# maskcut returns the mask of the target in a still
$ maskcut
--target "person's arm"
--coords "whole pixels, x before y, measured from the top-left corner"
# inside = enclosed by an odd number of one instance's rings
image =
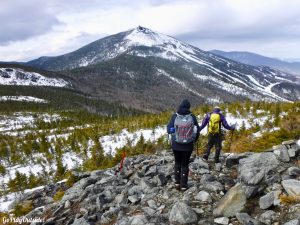
[[[204,118],[200,127],[199,128],[199,133],[208,123],[210,118],[209,114],[206,114],[205,118]]]
[[[224,128],[228,130],[233,130],[236,128],[234,126],[230,126],[227,121],[224,115],[222,114],[220,114],[221,118],[221,121]]]
[[[176,119],[176,114],[173,114],[167,126],[167,133],[170,134],[171,134],[170,129],[170,128],[174,127],[175,117]]]
[[[196,139],[195,140],[197,141],[199,137],[200,131],[200,129],[196,116],[192,114],[192,115],[194,122],[194,126],[198,127],[197,128],[196,137],[195,136]]]

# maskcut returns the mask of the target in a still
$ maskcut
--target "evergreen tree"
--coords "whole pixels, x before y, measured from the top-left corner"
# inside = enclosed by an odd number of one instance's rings
[[[56,160],[56,175],[55,173],[56,180],[61,180],[59,179],[63,178],[64,175],[66,171],[66,169],[63,165],[61,157],[58,157],[57,155]]]

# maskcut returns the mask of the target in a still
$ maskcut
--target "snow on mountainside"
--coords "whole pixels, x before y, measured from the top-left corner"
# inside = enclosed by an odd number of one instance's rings
[[[34,86],[47,86],[60,87],[64,87],[69,85],[69,83],[62,79],[49,78],[42,75],[38,73],[32,72],[28,72],[21,69],[11,68],[0,68],[0,85],[13,85]]]
[[[148,103],[147,108],[161,108],[161,103],[154,100],[170,98],[174,100],[170,105],[165,105],[165,109],[172,107],[180,100],[179,96],[183,93],[188,93],[188,97],[197,104],[245,100],[249,99],[255,101],[259,100],[272,101],[296,101],[300,99],[300,83],[295,76],[267,67],[258,67],[247,65],[210,53],[166,35],[139,26],[139,27],[100,39],[68,54],[55,57],[44,57],[28,62],[27,65],[48,70],[63,70],[75,82],[74,87],[78,89],[106,100],[114,99],[127,105]],[[174,89],[181,92],[172,96],[161,93],[162,88],[172,95]],[[129,95],[135,98],[129,102],[123,97]],[[147,96],[152,93],[153,103]],[[142,87],[144,95],[140,95],[139,91]],[[120,85],[116,88],[116,80]],[[170,85],[163,85],[166,81]],[[101,90],[96,93],[95,90]]]
[[[42,103],[46,103],[49,102],[43,99],[37,98],[30,96],[0,96],[0,101],[11,101],[32,102]]]

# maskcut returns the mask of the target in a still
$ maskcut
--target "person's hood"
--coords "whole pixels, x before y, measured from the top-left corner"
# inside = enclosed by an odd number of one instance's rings
[[[186,99],[184,99],[181,103],[178,108],[177,113],[181,115],[186,115],[191,113],[190,110],[190,106],[191,106],[189,101]]]

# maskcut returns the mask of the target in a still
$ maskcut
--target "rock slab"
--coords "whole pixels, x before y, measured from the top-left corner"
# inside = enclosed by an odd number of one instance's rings
[[[186,204],[182,202],[179,202],[175,203],[170,212],[169,216],[169,220],[171,223],[188,224],[197,224],[197,219],[198,221],[197,215],[193,209]]]
[[[214,217],[215,216],[219,216],[232,217],[236,215],[236,213],[238,213],[242,211],[245,207],[246,201],[246,195],[244,191],[241,183],[238,183],[228,191],[224,197],[218,202],[216,207],[213,212]]]
[[[300,181],[298,180],[293,179],[289,179],[287,180],[283,180],[281,183],[287,193],[291,196],[295,196],[300,197]]]

